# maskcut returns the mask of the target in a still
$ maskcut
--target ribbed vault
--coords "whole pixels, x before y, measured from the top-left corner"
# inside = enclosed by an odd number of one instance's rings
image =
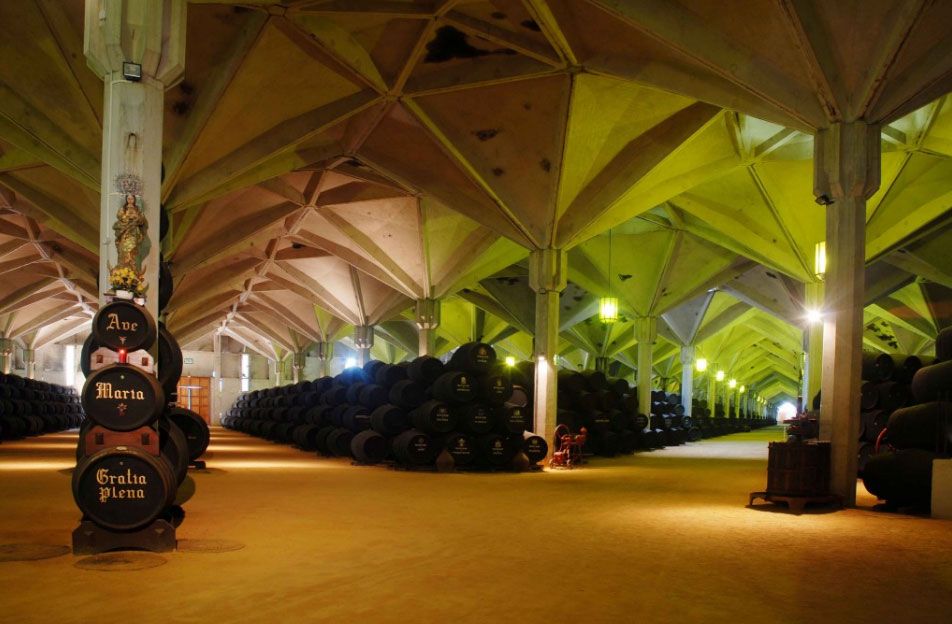
[[[532,314],[525,259],[532,248],[568,248],[570,285],[562,299],[563,355],[573,366],[600,355],[634,367],[633,318],[650,314],[662,319],[655,365],[658,376],[674,380],[681,366],[676,348],[689,343],[771,395],[796,393],[804,283],[812,281],[814,247],[824,239],[824,208],[813,203],[813,132],[835,121],[860,119],[883,124],[882,188],[867,204],[867,347],[922,353],[949,319],[952,262],[948,226],[952,189],[952,56],[947,35],[952,5],[941,2],[753,0],[737,10],[711,1],[539,0],[304,0],[198,1],[189,5],[185,78],[165,95],[162,198],[172,224],[162,247],[177,286],[166,319],[184,343],[199,344],[216,330],[275,360],[320,341],[346,341],[353,325],[378,325],[377,357],[397,359],[415,352],[411,307],[420,298],[444,299],[438,350],[478,336],[523,357],[531,354]],[[102,84],[86,66],[82,50],[83,2],[35,0],[0,5],[0,22],[10,25],[0,39],[0,267],[0,327],[5,335],[31,349],[80,331],[96,305]],[[609,329],[594,320],[596,297],[609,291],[621,298],[624,320]]]

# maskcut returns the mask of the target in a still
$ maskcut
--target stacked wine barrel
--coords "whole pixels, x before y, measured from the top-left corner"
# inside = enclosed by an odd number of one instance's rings
[[[181,365],[181,353],[171,334],[158,329],[153,318],[145,308],[131,301],[116,300],[102,306],[93,321],[93,331],[84,348],[83,367],[88,376],[80,396],[87,419],[81,428],[72,487],[74,498],[85,520],[108,532],[127,532],[145,528],[160,518],[174,519],[182,517],[172,509],[180,486],[186,480],[190,454],[188,438],[169,415],[171,409],[168,398],[174,391]],[[101,347],[116,353],[119,361],[93,369],[90,357]],[[157,343],[161,377],[150,372],[148,351]],[[170,361],[177,354],[178,362]]]
[[[638,389],[629,385],[624,379],[611,379],[599,371],[578,372],[562,370],[559,374],[558,423],[568,427],[572,433],[584,427],[590,432],[585,452],[602,456],[611,456],[683,444],[688,442],[769,425],[772,421],[743,414],[739,418],[711,417],[705,402],[692,402],[693,416],[685,415],[680,395],[657,390],[651,391],[651,414],[638,414]]]
[[[83,411],[76,391],[71,388],[9,374],[0,374],[0,439],[13,439],[55,432],[78,427],[84,419]]]
[[[503,469],[539,463],[549,450],[544,439],[529,433],[531,418],[530,391],[512,380],[521,380],[521,375],[498,365],[493,347],[479,342],[462,345],[445,366],[438,358],[426,356],[394,365],[372,360],[360,368],[346,368],[340,375],[255,391],[242,395],[222,419],[223,426],[326,456],[351,458],[360,464],[389,463],[410,468]]]
[[[910,385],[918,370],[924,366],[932,363],[933,358],[925,356],[895,355],[868,352],[864,352],[862,371],[860,429],[858,433],[859,445],[858,471],[861,478],[869,460],[876,452],[877,442],[894,412],[910,406],[914,402]]]
[[[869,491],[892,506],[928,508],[931,502],[932,467],[934,458],[952,458],[952,327],[941,331],[936,341],[936,357],[934,363],[917,366],[911,377],[911,385],[907,393],[911,397],[906,404],[891,411],[878,437],[880,452],[868,458],[862,472],[864,484]]]
[[[756,413],[750,413],[742,409],[737,417],[726,417],[722,403],[718,403],[713,413],[706,400],[693,399],[692,404],[692,418],[694,426],[698,429],[701,438],[708,438],[753,430],[777,424],[776,420]]]

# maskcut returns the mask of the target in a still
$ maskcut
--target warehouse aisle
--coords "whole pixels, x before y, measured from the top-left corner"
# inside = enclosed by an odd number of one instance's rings
[[[198,488],[178,535],[194,547],[245,546],[230,552],[179,552],[162,555],[166,564],[145,570],[104,572],[76,569],[73,555],[31,562],[0,562],[0,611],[8,622],[363,622],[776,622],[945,621],[952,603],[952,522],[855,510],[799,516],[745,508],[747,493],[765,485],[766,440],[781,436],[777,429],[730,436],[681,447],[593,463],[584,469],[538,474],[442,474],[401,472],[324,459],[225,430],[215,428],[206,471],[193,474]],[[78,517],[68,486],[75,435],[59,434],[0,445],[0,547],[16,543],[66,544]]]

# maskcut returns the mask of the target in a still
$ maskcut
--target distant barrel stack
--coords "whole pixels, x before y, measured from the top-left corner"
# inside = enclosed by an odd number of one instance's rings
[[[338,375],[250,392],[240,397],[222,419],[223,426],[332,457],[349,457],[362,464],[390,463],[411,467],[452,466],[458,469],[509,469],[524,461],[535,466],[544,460],[555,441],[532,433],[532,362],[519,362],[509,367],[498,364],[494,348],[477,342],[462,345],[446,363],[428,355],[394,365],[372,360],[361,368],[348,368]],[[653,391],[651,415],[637,414],[637,391],[622,379],[610,379],[601,372],[560,371],[557,422],[576,433],[584,426],[589,432],[585,453],[607,457],[667,446],[774,424],[774,420],[745,414],[737,418],[711,418],[704,402],[694,404],[696,418],[685,415],[678,395]]]
[[[226,427],[282,443],[291,444],[323,456],[348,457],[360,464],[390,463],[409,468],[502,469],[513,468],[520,457],[530,465],[543,461],[549,449],[546,440],[532,434],[530,394],[519,371],[497,363],[495,349],[484,343],[471,343],[461,346],[447,364],[434,357],[424,356],[395,365],[372,360],[361,368],[349,368],[337,375],[280,387],[252,391],[240,397],[221,421]]]
[[[585,451],[595,455],[610,456],[683,444],[705,438],[754,429],[774,424],[774,420],[743,412],[736,418],[725,418],[722,412],[713,417],[705,401],[692,401],[692,415],[686,415],[679,395],[658,390],[651,390],[651,414],[638,414],[638,388],[631,386],[625,379],[613,379],[598,371],[579,372],[563,370],[559,372],[558,423],[566,426],[573,433],[584,427],[588,432]]]
[[[85,417],[80,401],[75,389],[8,374],[0,374],[0,439],[9,440],[72,429],[80,426]]]

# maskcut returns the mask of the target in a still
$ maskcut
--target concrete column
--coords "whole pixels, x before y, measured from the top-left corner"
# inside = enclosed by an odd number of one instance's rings
[[[717,364],[714,362],[710,362],[707,369],[708,377],[708,407],[711,413],[712,418],[716,416],[715,412],[717,395],[716,388],[717,381],[716,380]]]
[[[651,415],[651,384],[653,368],[653,346],[657,337],[657,316],[652,316],[638,317],[635,321],[635,333],[638,349],[638,359],[637,380],[639,413],[646,415]]]
[[[292,382],[296,384],[301,381],[301,374],[304,367],[305,352],[296,352],[291,354],[291,362]]]
[[[3,374],[10,374],[13,368],[13,363],[15,355],[15,345],[14,341],[7,338],[0,338],[0,367],[2,370]]]
[[[814,192],[820,202],[826,204],[826,289],[824,301],[822,387],[820,425],[821,439],[830,440],[832,448],[831,491],[842,497],[846,505],[854,505],[857,474],[857,433],[859,429],[864,290],[866,201],[880,185],[880,130],[878,126],[859,121],[836,124],[817,133],[815,140]]]
[[[271,364],[272,380],[274,388],[275,387],[282,385],[282,360],[268,360]]]
[[[431,299],[421,299],[416,301],[416,317],[415,322],[419,332],[419,342],[418,355],[432,355],[435,353],[436,331],[440,323],[441,305],[439,300]]]
[[[36,363],[35,359],[36,355],[34,349],[24,349],[23,352],[24,361],[25,365],[26,377],[30,379],[36,379]]]
[[[692,411],[692,406],[694,371],[695,348],[692,344],[691,346],[682,346],[680,352],[680,359],[682,366],[681,395],[681,402],[684,409],[684,414],[690,416]]]
[[[330,362],[333,357],[333,343],[325,341],[315,343],[315,348],[319,363],[319,377],[325,377],[330,376]]]
[[[358,366],[363,366],[366,362],[370,360],[370,350],[374,344],[374,325],[360,325],[354,327],[354,342],[357,352]]]
[[[110,288],[109,269],[120,264],[113,225],[117,223],[117,214],[129,201],[134,203],[147,222],[139,231],[142,235],[135,267],[148,284],[147,307],[154,318],[158,318],[159,236],[164,91],[181,80],[184,71],[186,0],[107,0],[85,3],[84,49],[88,65],[104,82],[100,228],[100,303]]]
[[[600,356],[595,358],[595,370],[607,374],[608,370],[609,361],[608,357]]]
[[[551,455],[553,448],[557,408],[557,378],[555,362],[559,347],[559,297],[567,282],[567,256],[561,249],[538,249],[531,251],[529,259],[529,284],[535,295],[534,359],[535,363],[534,386],[534,430],[548,441]]]
[[[803,383],[802,393],[806,410],[812,409],[813,398],[820,390],[822,371],[823,345],[823,322],[814,322],[807,325],[805,333]],[[822,310],[824,305],[824,282],[813,282],[805,284],[805,303],[808,310]]]

